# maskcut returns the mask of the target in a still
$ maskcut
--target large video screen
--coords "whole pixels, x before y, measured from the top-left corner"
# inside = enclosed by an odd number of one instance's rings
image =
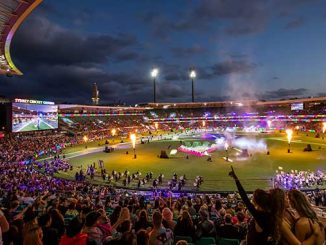
[[[42,104],[20,103],[12,103],[12,132],[21,132],[42,130],[57,129],[58,127],[58,106],[54,105]]]
[[[297,110],[303,110],[304,108],[303,103],[294,103],[292,104],[291,105],[291,110],[294,110],[292,111]]]

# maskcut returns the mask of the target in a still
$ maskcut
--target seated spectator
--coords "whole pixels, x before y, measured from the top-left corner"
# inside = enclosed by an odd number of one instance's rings
[[[132,220],[130,218],[130,212],[128,208],[127,207],[123,207],[125,208],[122,208],[118,218],[116,222],[113,224],[112,228],[118,231],[119,232],[121,232],[121,225],[124,221],[128,220]]]
[[[76,216],[80,213],[76,210],[76,203],[75,201],[71,201],[71,202],[68,207],[68,209],[65,213],[65,216]]]
[[[202,207],[199,212],[200,218],[200,220],[197,226],[196,235],[197,238],[206,237],[214,237],[216,236],[216,232],[215,227],[213,221],[210,220],[209,217],[208,211],[204,208]]]
[[[189,214],[192,216],[196,215],[196,210],[193,208],[191,200],[187,200],[186,204],[187,204]]]
[[[221,226],[217,228],[217,234],[219,237],[231,239],[241,239],[241,236],[238,228],[232,224],[232,217],[230,214],[226,214],[225,217],[225,222]]]
[[[246,218],[243,212],[242,211],[238,211],[236,216],[237,218],[237,222],[235,226],[238,228],[240,234],[241,240],[245,239],[245,237],[247,233],[248,229],[248,225],[246,221],[245,223],[245,218]]]
[[[61,237],[59,245],[96,245],[96,241],[89,241],[88,236],[86,233],[81,233],[84,224],[80,218],[76,217],[70,221],[69,224],[66,229],[66,234]]]
[[[188,242],[185,240],[180,240],[175,244],[178,245],[188,245]]]
[[[162,223],[165,228],[170,228],[168,229],[174,230],[174,228],[176,224],[174,220],[173,219],[173,214],[169,208],[164,208],[162,211],[163,220]]]
[[[93,212],[88,213],[86,217],[85,224],[84,228],[83,228],[82,232],[87,234],[90,240],[96,241],[98,244],[102,244],[103,238],[104,238],[103,235],[102,231],[98,228],[99,220],[101,216],[101,214],[100,213],[96,211],[91,211]]]
[[[123,233],[121,238],[117,244],[122,245],[137,245],[137,238],[135,234],[133,232],[129,231]]]
[[[117,221],[120,215],[120,214],[122,207],[120,206],[116,206],[113,211],[113,212],[110,216],[110,222],[111,224],[115,224]]]
[[[135,232],[137,232],[142,229],[146,230],[151,227],[151,225],[149,221],[148,222],[148,218],[147,211],[145,210],[141,210],[139,214],[138,220],[136,222],[134,228],[135,226]]]
[[[147,231],[143,229],[139,230],[136,234],[137,234],[137,244],[148,245],[149,245],[149,236]]]
[[[192,219],[188,211],[183,211],[181,217],[178,218],[177,223],[174,230],[175,236],[187,236],[194,237],[195,229]]]
[[[103,235],[103,237],[107,237],[112,235],[112,227],[110,223],[110,221],[106,214],[105,210],[101,209],[98,210],[98,211],[101,215],[99,219],[98,228],[102,231]]]
[[[162,215],[159,211],[155,211],[153,215],[153,228],[151,232],[149,234],[149,240],[150,245],[162,244],[167,245],[171,245],[173,242],[173,232],[169,229],[164,228],[164,227],[162,224]]]

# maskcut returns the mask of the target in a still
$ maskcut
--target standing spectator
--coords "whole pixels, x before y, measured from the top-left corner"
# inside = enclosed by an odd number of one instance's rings
[[[53,228],[51,228],[51,222],[52,224],[51,216],[48,214],[44,214],[38,218],[38,223],[42,229],[43,235],[43,243],[49,245],[57,245],[59,241],[59,238],[57,230]]]
[[[0,210],[0,245],[3,245],[2,233],[7,233],[5,232],[9,231],[9,224],[1,209]]]
[[[303,193],[297,190],[291,190],[289,193],[289,200],[291,205],[298,213],[300,217],[296,221],[294,228],[294,231],[297,238],[302,242],[315,233],[315,242],[314,244],[318,245],[322,245],[325,240],[325,234],[323,225],[319,221],[316,214],[312,208],[306,197],[305,197]],[[317,226],[317,232],[315,232]]]
[[[53,228],[57,230],[59,237],[61,237],[64,233],[65,229],[64,228],[64,218],[58,209],[52,209],[50,212],[52,222],[51,223],[51,228]]]
[[[30,226],[28,230],[26,230],[24,237],[23,245],[43,245],[42,239],[43,237],[42,229],[37,224]]]

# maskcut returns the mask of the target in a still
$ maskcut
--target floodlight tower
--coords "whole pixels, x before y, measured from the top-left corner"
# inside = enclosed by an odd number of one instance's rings
[[[192,102],[194,102],[194,80],[196,77],[196,72],[193,68],[190,70],[190,74],[189,75],[191,79],[192,83]]]
[[[153,91],[154,103],[156,103],[156,78],[158,74],[159,70],[157,68],[153,68],[151,72],[151,76],[153,79]]]

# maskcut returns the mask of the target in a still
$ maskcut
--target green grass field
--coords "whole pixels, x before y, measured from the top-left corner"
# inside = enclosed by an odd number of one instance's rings
[[[32,122],[28,124],[20,130],[20,132],[31,131],[39,130],[54,129],[52,128],[47,124],[42,121],[40,124],[39,129],[36,127],[34,122]]]
[[[295,132],[291,145],[291,153],[287,153],[288,146],[285,134],[276,133],[274,134],[247,135],[248,138],[263,138],[267,144],[270,154],[262,153],[258,153],[254,154],[246,160],[237,161],[235,155],[237,151],[233,149],[229,149],[229,156],[234,162],[226,162],[223,158],[226,154],[224,150],[217,151],[212,154],[212,162],[208,162],[206,157],[201,157],[190,156],[186,160],[186,154],[180,152],[169,159],[163,159],[157,158],[161,150],[165,150],[169,153],[168,146],[171,145],[171,150],[179,146],[179,141],[164,140],[152,142],[148,144],[140,144],[136,145],[137,158],[134,160],[131,145],[127,145],[127,149],[121,150],[117,150],[112,153],[96,152],[98,153],[89,153],[95,150],[99,143],[103,145],[104,141],[88,143],[88,149],[85,149],[85,145],[81,145],[68,148],[65,151],[67,157],[73,157],[68,160],[74,167],[73,172],[63,173],[59,173],[60,177],[73,178],[76,171],[82,166],[84,170],[93,162],[97,163],[99,159],[103,160],[105,168],[110,172],[113,170],[123,172],[127,169],[131,173],[139,171],[144,175],[148,172],[153,172],[154,177],[162,173],[166,176],[164,186],[167,186],[167,181],[170,180],[174,172],[179,175],[186,174],[187,180],[187,190],[192,188],[194,178],[199,175],[204,176],[204,182],[200,189],[204,191],[228,191],[235,190],[235,186],[232,180],[228,175],[231,163],[245,187],[248,191],[258,188],[268,188],[272,185],[270,180],[274,175],[279,166],[283,167],[284,171],[297,170],[319,170],[326,171],[326,140],[314,138],[314,134],[296,134]],[[313,152],[303,152],[304,147],[308,144],[311,144]],[[105,183],[100,177],[96,177],[94,183]],[[131,183],[130,187],[136,187],[136,181]],[[122,180],[117,183],[112,184],[122,186]],[[151,187],[151,182],[144,187]],[[109,143],[118,143],[118,140]],[[105,147],[101,145],[101,150]],[[128,156],[125,151],[129,151]]]

